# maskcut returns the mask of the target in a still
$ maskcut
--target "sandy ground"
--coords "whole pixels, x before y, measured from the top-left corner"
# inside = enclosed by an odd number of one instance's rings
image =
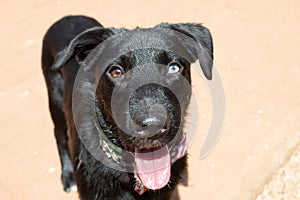
[[[294,0],[281,1],[277,0],[249,1],[202,0],[198,1],[160,1],[156,0],[132,1],[102,1],[98,0],[84,1],[80,0],[66,1],[35,0],[20,1],[1,1],[0,6],[0,14],[1,24],[0,29],[2,66],[0,70],[0,120],[1,124],[0,147],[0,199],[20,199],[25,200],[46,199],[77,199],[77,193],[67,194],[63,192],[60,181],[60,166],[53,133],[53,127],[48,110],[47,103],[46,89],[42,75],[40,64],[42,38],[48,27],[62,16],[70,14],[84,14],[94,17],[105,26],[133,28],[137,26],[150,27],[161,22],[203,22],[212,32],[215,48],[215,63],[223,79],[227,100],[226,108],[227,114],[223,134],[212,153],[204,159],[199,160],[199,152],[209,124],[210,115],[209,102],[203,81],[194,74],[193,84],[200,101],[201,111],[199,115],[200,123],[197,127],[198,136],[189,148],[189,185],[179,187],[181,199],[246,199],[255,199],[261,193],[258,199],[300,199],[299,192],[300,173],[299,168],[299,151],[294,151],[300,142],[300,58],[299,54],[300,34],[300,1]],[[285,178],[284,169],[290,172],[289,178]]]
[[[293,200],[300,199],[300,177],[299,173],[300,165],[300,147],[298,147],[286,164],[278,170],[271,180],[264,188],[263,193],[258,196],[257,200],[263,200],[274,199],[278,200],[282,199]]]

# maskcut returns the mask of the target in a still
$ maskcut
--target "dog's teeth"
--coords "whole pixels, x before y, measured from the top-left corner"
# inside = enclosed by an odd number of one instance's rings
[[[76,185],[74,185],[70,187],[70,192],[77,192],[78,189]]]

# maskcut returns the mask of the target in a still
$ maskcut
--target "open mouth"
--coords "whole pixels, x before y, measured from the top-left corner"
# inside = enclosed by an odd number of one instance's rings
[[[176,138],[170,136],[166,137],[167,133],[170,131],[171,127],[165,127],[158,129],[161,130],[157,132],[154,135],[148,134],[149,138],[144,138],[138,133],[139,137],[135,137],[123,138],[122,143],[123,149],[132,153],[130,154],[133,156],[135,168],[135,176],[139,185],[146,190],[158,190],[164,188],[169,182],[171,174],[171,166],[174,162],[182,157],[186,154],[185,134],[180,142],[180,138],[174,139]],[[113,143],[107,138],[107,142],[112,144],[108,149],[104,149],[102,144],[101,147],[115,162],[120,163],[122,158],[120,157],[123,153],[119,153],[113,148],[111,146],[120,146]],[[178,153],[176,147],[184,147],[185,150]],[[141,131],[145,132],[146,128],[141,130],[136,130],[136,132]],[[118,157],[119,159],[114,159],[114,157]],[[122,149],[121,147],[118,147],[118,149]],[[135,186],[136,192],[138,190]],[[98,131],[99,133],[102,131]]]
[[[187,152],[187,148],[186,135],[184,132],[179,139],[174,143],[170,146],[166,145],[161,148],[153,150],[150,152],[146,152],[136,149],[134,156],[135,163],[137,172],[135,176],[138,182],[135,189],[141,195],[146,189],[156,190],[160,189],[166,186],[170,180],[171,172],[171,165],[178,160],[185,156]]]
[[[149,138],[142,138],[134,140],[136,141],[140,141],[133,146],[133,153],[136,172],[135,176],[142,186],[148,189],[153,190],[157,190],[162,188],[168,184],[170,178],[171,170],[171,157],[169,148],[168,143],[164,137],[164,133],[159,133]]]
[[[147,147],[139,148],[135,146],[132,152],[133,160],[136,170],[135,177],[137,181],[135,186],[135,190],[140,194],[147,190],[158,190],[165,187],[168,183],[170,179],[171,173],[171,164],[180,159],[186,155],[187,149],[186,136],[184,133],[179,135],[175,140],[168,145],[168,144],[164,142],[153,143],[148,143]],[[122,148],[118,147],[110,141],[104,134],[102,136],[101,131],[97,131],[101,134],[102,140],[100,140],[100,145],[102,149],[106,154],[111,159],[118,164],[122,163]]]
[[[135,129],[136,133],[133,145],[131,145],[133,152],[136,171],[135,175],[139,183],[144,187],[151,190],[157,190],[162,188],[168,184],[170,178],[171,170],[171,158],[169,149],[168,144],[168,140],[166,136],[170,128],[168,127],[158,127],[149,125],[145,127],[139,127]]]

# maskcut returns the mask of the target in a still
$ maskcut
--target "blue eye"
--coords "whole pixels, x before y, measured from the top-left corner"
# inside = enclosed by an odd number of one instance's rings
[[[176,63],[173,63],[169,65],[168,73],[175,73],[179,72],[181,67],[180,66],[180,65]]]

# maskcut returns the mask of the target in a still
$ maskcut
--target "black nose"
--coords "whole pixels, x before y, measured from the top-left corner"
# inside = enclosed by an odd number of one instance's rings
[[[159,133],[166,133],[170,126],[169,119],[167,116],[160,113],[152,113],[149,117],[149,115],[142,114],[138,115],[133,119],[132,124],[133,127],[137,133],[137,134],[142,136],[149,137]]]

